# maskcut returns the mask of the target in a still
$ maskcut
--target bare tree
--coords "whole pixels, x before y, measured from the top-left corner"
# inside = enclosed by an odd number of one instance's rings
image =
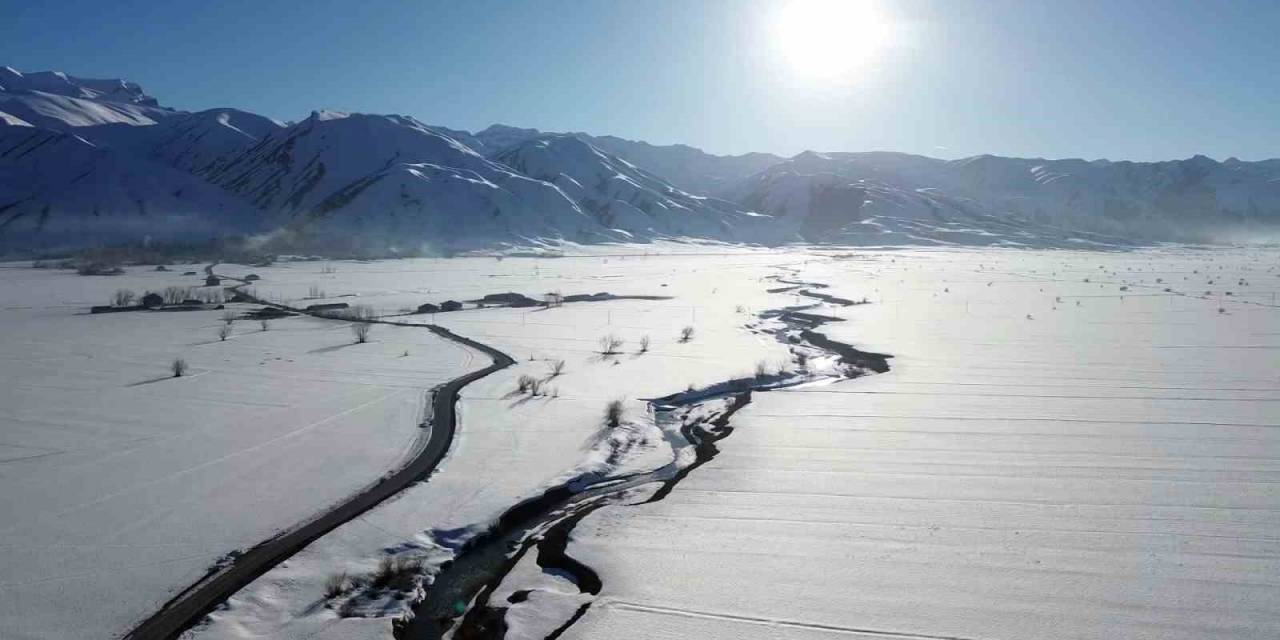
[[[758,379],[762,379],[768,376],[769,372],[767,363],[763,360],[759,360],[755,366],[755,377]]]
[[[307,299],[317,299],[325,297],[325,292],[316,285],[311,285],[309,288]]]
[[[624,341],[613,334],[609,334],[600,338],[598,342],[601,348],[602,355],[615,355],[624,343]]]
[[[230,324],[222,324],[218,329],[217,333],[220,341],[224,341],[230,336],[232,332],[232,328]]]
[[[550,363],[550,377],[553,378],[557,377],[562,374],[565,366],[565,361],[562,359],[558,359]]]
[[[367,343],[372,324],[365,322],[358,322],[351,325],[351,327],[357,343]]]
[[[175,359],[171,365],[171,370],[173,374],[173,377],[181,377],[186,373],[188,366],[185,360],[181,359]]]
[[[686,326],[680,330],[680,342],[686,343],[692,340],[695,331],[693,326]]]
[[[135,299],[135,294],[132,290],[126,289],[119,289],[113,294],[112,301],[112,305],[119,307],[126,307],[132,305]]]
[[[557,292],[547,293],[544,296],[543,304],[547,307],[557,307],[563,305],[563,296],[558,290]]]
[[[651,341],[650,336],[646,334],[641,337],[639,341],[639,353],[646,353],[649,349]]]
[[[233,324],[237,317],[235,312],[227,310],[223,313],[221,317],[222,321],[227,325]]]
[[[621,423],[625,414],[625,408],[622,401],[620,399],[610,401],[607,405],[605,415],[605,424],[611,428],[617,428]]]
[[[260,326],[262,331],[269,331],[270,327],[270,321],[266,319],[262,319],[260,322]]]
[[[517,388],[518,392],[523,393],[529,392],[536,380],[533,376],[527,375],[521,375],[517,380]]]

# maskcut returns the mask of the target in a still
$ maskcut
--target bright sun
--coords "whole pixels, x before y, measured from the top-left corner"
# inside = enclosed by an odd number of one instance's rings
[[[862,0],[794,0],[781,10],[776,27],[778,42],[782,53],[797,72],[826,79],[844,75],[862,66],[884,47],[888,39],[890,25],[884,16],[873,3]]]

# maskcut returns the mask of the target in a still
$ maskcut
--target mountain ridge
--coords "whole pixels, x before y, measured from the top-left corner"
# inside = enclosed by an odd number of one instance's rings
[[[61,229],[68,242],[98,242],[141,232],[132,218],[163,210],[191,223],[192,233],[253,233],[274,229],[299,237],[365,238],[362,244],[462,248],[571,242],[647,241],[660,238],[774,244],[791,242],[1055,245],[1075,243],[1210,239],[1226,231],[1239,235],[1280,226],[1280,159],[1218,161],[1202,155],[1160,162],[1006,157],[986,154],[951,160],[898,152],[802,152],[787,158],[762,152],[720,157],[685,144],[655,145],[609,135],[552,132],[495,124],[476,132],[424,124],[411,117],[319,111],[291,125],[231,107],[192,112],[168,109],[132,81],[82,78],[58,72],[23,73],[4,66],[0,71],[0,185],[0,247],[20,247],[48,229]],[[62,175],[54,167],[78,167],[96,179]],[[109,233],[102,212],[130,212],[112,216],[122,233]],[[48,148],[36,153],[27,147],[35,134]]]

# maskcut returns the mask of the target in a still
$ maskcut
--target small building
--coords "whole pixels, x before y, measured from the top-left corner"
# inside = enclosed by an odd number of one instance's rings
[[[216,276],[212,275],[208,275],[205,280],[205,286],[219,286],[221,283],[220,279]]]
[[[145,308],[157,308],[163,306],[164,300],[160,294],[153,292],[147,292],[141,299],[140,305]]]
[[[307,306],[305,310],[312,313],[321,312],[327,312],[347,309],[350,306],[346,303],[324,303],[320,304],[315,304]]]
[[[249,274],[243,279],[247,282],[257,281],[261,279],[259,275],[255,274]]]
[[[539,306],[538,302],[522,294],[512,292],[508,293],[487,294],[477,302],[484,305],[498,305],[514,307],[526,307]]]
[[[445,312],[450,312],[454,311],[461,310],[463,306],[460,302],[452,300],[444,301],[440,306],[440,311]]]
[[[421,314],[430,313],[436,313],[440,311],[440,306],[432,303],[424,303],[424,304],[417,306],[417,313]]]
[[[257,320],[282,318],[293,316],[297,314],[274,307],[264,307],[259,309],[253,310],[245,313],[245,318]]]

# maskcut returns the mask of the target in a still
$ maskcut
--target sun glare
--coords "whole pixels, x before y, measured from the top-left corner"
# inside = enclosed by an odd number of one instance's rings
[[[797,73],[828,79],[852,72],[869,62],[885,45],[889,36],[890,26],[884,15],[874,3],[861,0],[794,0],[781,10],[776,23],[778,45],[782,53]]]

